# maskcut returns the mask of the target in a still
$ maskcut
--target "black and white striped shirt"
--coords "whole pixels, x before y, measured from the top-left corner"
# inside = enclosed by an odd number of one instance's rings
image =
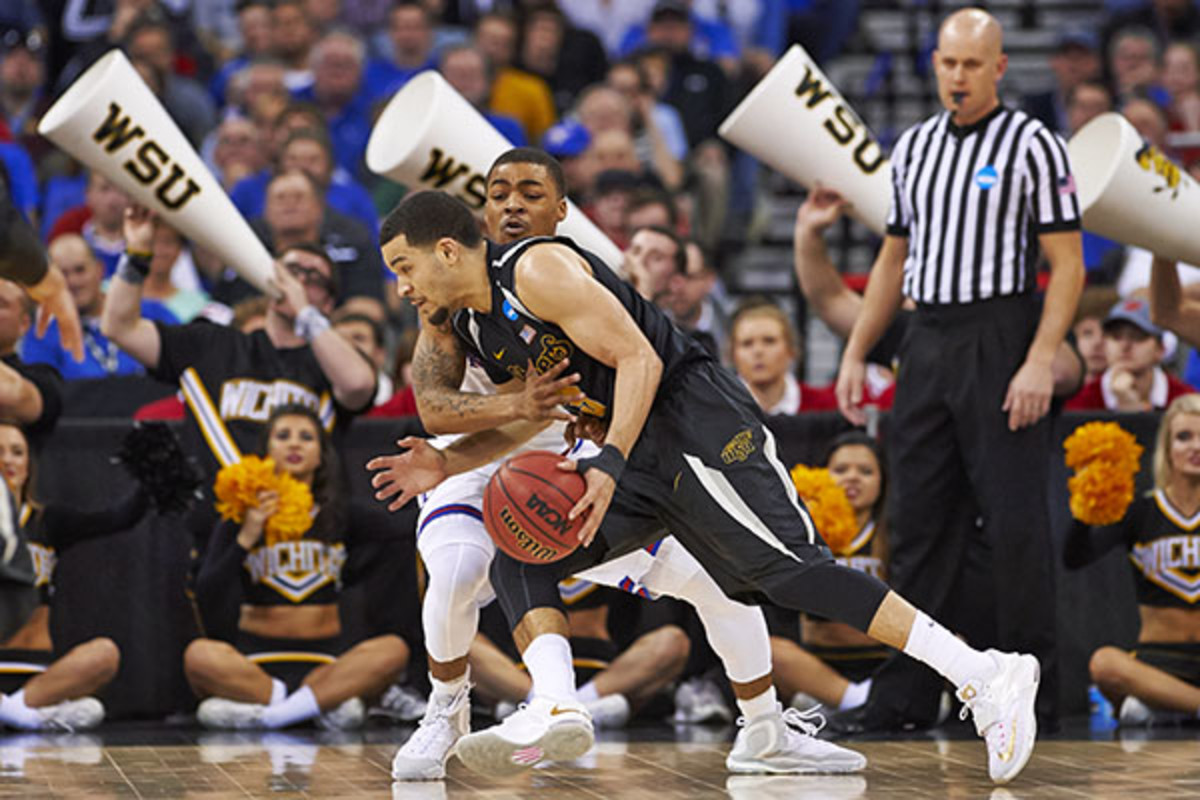
[[[903,293],[922,304],[964,303],[1029,292],[1035,288],[1039,233],[1080,229],[1080,213],[1065,143],[1037,120],[1022,111],[999,107],[978,122],[962,128],[952,123],[949,112],[943,112],[907,130],[898,140],[891,157],[893,195],[887,233],[909,238]]]

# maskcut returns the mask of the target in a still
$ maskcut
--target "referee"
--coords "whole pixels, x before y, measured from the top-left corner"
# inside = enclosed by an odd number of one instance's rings
[[[892,586],[933,617],[948,618],[953,594],[971,601],[978,609],[960,625],[964,633],[996,639],[990,645],[1037,654],[1044,673],[1037,709],[1045,731],[1054,729],[1058,694],[1053,569],[1047,502],[1051,428],[1047,415],[1052,391],[1051,362],[1072,321],[1083,280],[1078,203],[1065,145],[1038,120],[1000,104],[997,87],[1007,66],[1000,23],[984,11],[970,7],[951,14],[941,26],[933,63],[944,111],[904,132],[891,158],[893,192],[887,235],[872,270],[863,305],[844,352],[836,388],[840,410],[854,423],[863,424],[864,360],[895,314],[903,296],[913,298],[918,309],[900,350],[901,367],[889,435],[895,501],[890,574]],[[877,673],[868,702],[857,716],[838,726],[844,733],[934,724],[942,679],[899,655]],[[963,530],[962,509],[973,503],[980,513],[991,562],[992,585],[956,585],[964,560],[978,555]],[[1039,248],[1052,271],[1042,305],[1034,298]]]

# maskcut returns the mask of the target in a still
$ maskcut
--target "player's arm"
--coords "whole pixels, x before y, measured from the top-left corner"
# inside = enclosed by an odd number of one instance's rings
[[[491,395],[461,391],[466,364],[466,354],[461,342],[448,325],[438,326],[423,320],[414,351],[412,366],[414,393],[422,423],[427,431],[434,434],[465,433],[488,430],[516,420],[571,420],[571,415],[560,408],[563,402],[578,398],[573,386],[579,380],[577,375],[562,376],[568,365],[564,360],[542,375],[528,368],[526,381],[512,380],[500,385],[499,394]]]
[[[157,222],[149,210],[139,206],[132,206],[125,211],[124,230],[126,253],[117,272],[111,281],[105,300],[100,329],[104,335],[148,369],[156,369],[161,353],[161,339],[155,325],[141,316],[142,284],[148,272]]]
[[[1084,279],[1081,238],[1077,230],[1041,233],[1038,241],[1050,265],[1050,276],[1045,295],[1040,322],[1023,364],[1011,380],[1002,409],[1009,414],[1009,429],[1016,430],[1034,424],[1048,412],[1053,389],[1053,363],[1057,352],[1073,322]]]
[[[885,238],[870,273],[861,311],[853,326],[841,360],[836,386],[839,409],[854,424],[861,425],[866,423],[862,405],[866,357],[894,318],[902,300],[903,272],[908,246],[908,237],[889,234]]]
[[[1189,297],[1181,285],[1176,262],[1155,255],[1152,264],[1150,290],[1150,304],[1152,320],[1155,324],[1173,331],[1189,344],[1200,347],[1200,301]]]
[[[824,239],[824,232],[837,220],[848,203],[834,191],[818,186],[806,199],[797,212],[794,231],[794,268],[803,297],[822,321],[840,338],[848,337],[862,308],[863,299],[846,285],[830,258]]]
[[[41,416],[43,409],[42,395],[36,385],[6,363],[0,361],[0,418],[26,424],[34,422]]]

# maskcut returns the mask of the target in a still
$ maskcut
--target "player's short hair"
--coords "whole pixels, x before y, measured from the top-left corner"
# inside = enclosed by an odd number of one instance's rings
[[[410,246],[421,248],[430,247],[440,239],[448,237],[469,248],[476,248],[482,243],[482,237],[477,220],[469,208],[460,200],[442,191],[424,190],[406,196],[385,218],[380,231],[380,243],[386,244],[402,234]]]
[[[494,171],[503,164],[518,163],[536,164],[546,169],[550,176],[560,197],[566,197],[566,178],[561,165],[559,161],[544,150],[531,147],[517,147],[502,153],[492,164],[487,173],[487,182],[490,183]]]

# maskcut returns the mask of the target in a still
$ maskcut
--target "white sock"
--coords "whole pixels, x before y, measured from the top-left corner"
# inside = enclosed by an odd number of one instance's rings
[[[272,692],[268,705],[274,705],[283,701],[288,695],[286,684],[281,679],[272,678]]]
[[[282,701],[266,708],[262,715],[262,722],[264,727],[272,729],[282,728],[315,717],[321,712],[312,690],[307,686],[303,686]]]
[[[736,702],[743,717],[747,720],[752,720],[763,715],[776,712],[778,708],[776,691],[773,685],[764,692],[750,699],[737,699]]]
[[[22,689],[12,694],[4,696],[0,703],[0,720],[14,727],[26,730],[36,730],[41,728],[45,720],[42,714],[36,709],[28,707],[24,701],[24,690]]]
[[[522,655],[523,660],[533,683],[532,696],[546,697],[555,700],[575,699],[574,671],[571,652],[568,640],[560,634],[543,634],[538,636],[531,642]]]
[[[956,688],[960,688],[972,679],[986,679],[996,672],[996,665],[990,656],[972,648],[918,609],[906,644],[903,649],[904,653],[926,664],[948,679]]]
[[[867,701],[870,689],[873,680],[869,678],[861,682],[849,684],[844,693],[838,706],[838,710],[844,710],[857,707]]]
[[[442,681],[435,678],[430,674],[430,681],[434,694],[447,695],[455,695],[467,682],[469,674],[469,669],[461,675],[449,681]]]
[[[577,691],[576,696],[579,702],[586,704],[595,702],[599,700],[601,696],[596,688],[594,681],[590,681]]]

